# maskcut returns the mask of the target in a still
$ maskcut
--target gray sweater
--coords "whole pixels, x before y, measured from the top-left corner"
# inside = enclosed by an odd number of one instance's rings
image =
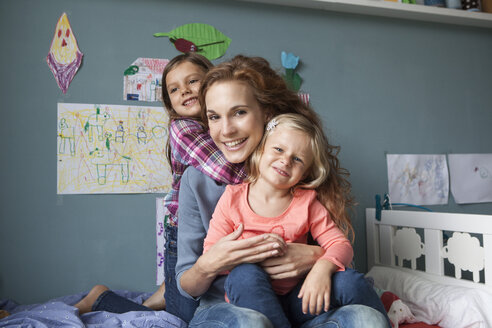
[[[189,298],[195,299],[181,288],[180,280],[184,272],[192,267],[203,252],[203,243],[209,227],[209,223],[218,201],[225,189],[226,185],[217,182],[190,166],[185,171],[181,179],[179,195],[178,228],[178,258],[176,266],[176,278],[178,288],[181,294]],[[200,297],[201,304],[207,303],[224,301],[225,290],[224,289],[225,276],[218,276],[206,293]]]

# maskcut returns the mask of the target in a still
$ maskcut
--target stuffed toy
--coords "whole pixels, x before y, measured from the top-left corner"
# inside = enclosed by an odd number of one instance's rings
[[[398,296],[393,293],[388,291],[384,291],[380,297],[385,309],[392,324],[393,328],[398,328],[400,323],[409,323],[416,322],[416,320],[409,308]]]
[[[395,294],[389,291],[378,288],[374,285],[374,279],[371,277],[365,277],[368,282],[374,289],[377,294],[380,298],[387,313],[393,328],[398,328],[400,323],[413,323],[417,322],[415,317],[407,305]]]

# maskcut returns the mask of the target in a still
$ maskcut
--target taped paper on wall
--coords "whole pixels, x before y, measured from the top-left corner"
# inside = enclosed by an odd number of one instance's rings
[[[449,186],[448,170],[445,155],[428,155],[392,154],[387,156],[388,178],[389,194],[393,203],[407,203],[417,205],[448,204]]]
[[[57,140],[57,194],[135,193],[167,192],[171,185],[171,171],[166,159],[166,151],[168,116],[165,110],[161,107],[81,104],[59,103],[58,107]]]
[[[165,258],[165,248],[166,240],[164,232],[165,224],[165,214],[164,197],[157,197],[156,200],[156,266],[157,264],[156,273],[156,285],[160,285],[164,282],[165,276],[164,264]]]
[[[162,102],[162,73],[169,60],[165,59],[149,58],[138,58],[124,71],[124,82],[123,99],[128,100],[154,102]]]
[[[492,202],[492,154],[448,154],[451,183],[451,191],[457,204]]]

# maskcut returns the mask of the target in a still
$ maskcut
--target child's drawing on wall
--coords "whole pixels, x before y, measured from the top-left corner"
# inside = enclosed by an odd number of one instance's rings
[[[449,186],[448,173],[445,155],[397,155],[393,154],[387,156],[389,193],[392,202],[398,203],[402,202],[417,205],[448,204]]]
[[[451,190],[456,203],[460,204],[469,203],[473,203],[492,202],[492,154],[448,154],[451,183]]]
[[[97,193],[131,193],[166,192],[170,185],[170,171],[165,154],[168,118],[167,113],[160,107],[77,104],[58,103],[58,177],[57,190],[58,194]]]

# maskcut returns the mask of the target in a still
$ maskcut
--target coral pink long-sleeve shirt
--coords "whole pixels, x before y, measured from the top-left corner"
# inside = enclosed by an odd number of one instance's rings
[[[339,267],[338,271],[342,271],[351,263],[353,256],[353,250],[351,244],[341,231],[332,220],[326,208],[317,200],[315,190],[297,189],[289,206],[283,213],[276,217],[263,217],[255,213],[248,204],[249,183],[244,183],[237,185],[228,185],[217,205],[209,226],[208,234],[204,242],[204,253],[221,238],[233,232],[241,222],[245,226],[241,238],[247,238],[265,233],[275,233],[279,235],[288,243],[307,243],[307,237],[309,230],[313,237],[325,251],[324,255],[319,259],[327,259]],[[272,280],[272,286],[277,294],[286,294],[299,282],[299,278],[292,279]]]

